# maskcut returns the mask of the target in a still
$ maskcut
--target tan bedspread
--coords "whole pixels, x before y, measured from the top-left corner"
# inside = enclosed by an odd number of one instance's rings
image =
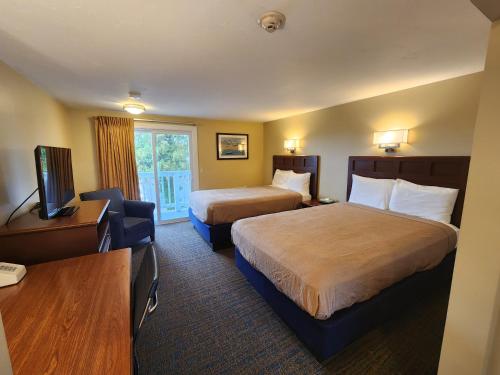
[[[373,297],[385,288],[416,272],[434,268],[456,245],[456,231],[444,224],[414,217],[347,203],[334,204],[240,220],[232,226],[233,241],[244,258],[255,268],[261,272],[281,291],[312,316],[318,319],[327,319],[336,311]]]
[[[261,187],[235,188],[225,189],[203,190],[192,192],[190,196],[190,206],[195,216],[203,222],[212,225],[224,223],[231,223],[239,219],[296,209],[300,207],[303,198],[302,195],[293,191],[270,186],[263,186]]]

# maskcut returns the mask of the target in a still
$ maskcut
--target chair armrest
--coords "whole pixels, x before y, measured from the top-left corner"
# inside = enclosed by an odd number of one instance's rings
[[[151,202],[146,202],[135,200],[125,200],[124,202],[125,212],[127,217],[131,217],[150,218],[154,223],[154,215],[155,203]]]
[[[114,224],[119,225],[122,227],[123,227],[123,217],[122,213],[115,211],[108,210],[109,219],[110,223]]]

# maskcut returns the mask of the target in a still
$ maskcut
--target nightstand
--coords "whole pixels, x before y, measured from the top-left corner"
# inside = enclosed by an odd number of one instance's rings
[[[310,199],[312,200],[303,201],[302,203],[302,207],[304,208],[318,206],[322,204],[316,199]]]
[[[310,199],[312,200],[303,201],[302,204],[302,208],[314,207],[317,206],[330,204],[337,203],[337,201],[333,201],[329,203],[322,203],[317,199]]]

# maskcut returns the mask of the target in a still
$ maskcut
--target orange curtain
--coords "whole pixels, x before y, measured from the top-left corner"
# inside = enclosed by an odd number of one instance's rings
[[[132,118],[122,118],[99,116],[95,118],[96,141],[98,158],[100,172],[101,188],[105,189],[108,188],[119,187],[122,191],[126,199],[136,200],[140,200],[138,177],[135,158],[134,135],[134,123]]]

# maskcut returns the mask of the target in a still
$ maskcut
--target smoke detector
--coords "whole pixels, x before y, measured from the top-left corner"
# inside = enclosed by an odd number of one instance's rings
[[[272,33],[277,30],[283,28],[285,23],[286,19],[285,15],[279,12],[275,11],[270,11],[265,13],[261,16],[257,22],[263,29],[270,33]]]

